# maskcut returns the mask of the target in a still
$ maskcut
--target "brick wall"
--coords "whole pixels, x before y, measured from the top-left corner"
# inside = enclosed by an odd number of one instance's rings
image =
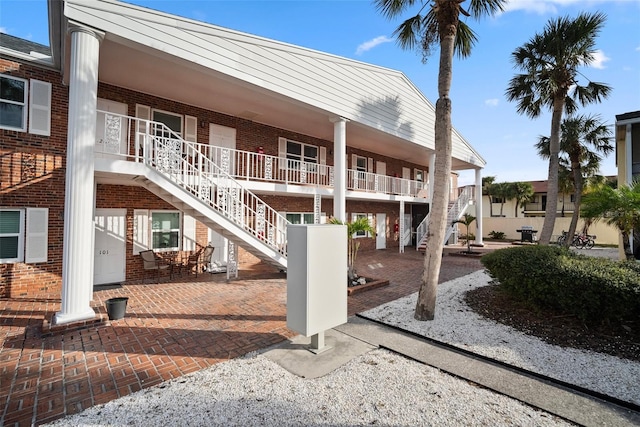
[[[0,264],[0,296],[11,297],[22,297],[42,293],[59,294],[61,289],[65,162],[66,149],[68,88],[62,85],[60,75],[54,71],[0,57],[0,73],[24,79],[35,79],[52,83],[52,127],[50,136],[41,136],[28,133],[4,130],[0,129],[0,207],[45,207],[49,209],[48,237],[48,262],[29,264],[20,263],[10,264]]]
[[[67,139],[67,124],[68,88],[61,84],[61,76],[55,71],[0,57],[0,73],[27,79],[36,79],[52,83],[52,127],[51,136],[45,137],[22,132],[0,130],[0,207],[48,207],[49,211],[48,262],[33,264],[0,264],[0,296],[10,297],[33,296],[46,292],[59,295],[61,289],[65,162]],[[209,122],[235,128],[237,132],[237,149],[255,151],[262,145],[266,154],[278,155],[278,137],[280,137],[327,148],[327,164],[333,164],[332,142],[284,130],[142,93],[101,83],[98,89],[98,97],[128,104],[128,115],[135,116],[136,103],[171,112],[193,116],[207,125],[198,128],[198,142],[209,143]],[[143,189],[132,186],[99,185],[97,189],[96,208],[123,208],[127,209],[126,280],[142,279],[144,273],[139,256],[132,255],[133,209],[174,209],[170,205]],[[398,218],[398,203],[347,201],[348,220],[354,213],[385,213],[387,217],[387,248],[399,246],[392,229]],[[300,197],[264,196],[265,201],[278,211],[299,212],[313,212],[313,199]],[[387,175],[401,175],[402,166],[426,170],[425,166],[403,162],[387,157],[348,147],[348,155],[356,154],[386,163]],[[206,226],[197,224],[197,240],[199,245],[206,245],[208,237]],[[238,257],[240,265],[257,261],[245,251],[239,250]],[[366,250],[375,249],[375,239],[361,239],[361,249]],[[332,200],[322,200],[322,211],[331,216],[333,209]]]

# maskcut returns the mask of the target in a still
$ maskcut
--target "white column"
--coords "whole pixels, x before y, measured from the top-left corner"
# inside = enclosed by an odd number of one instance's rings
[[[477,245],[484,246],[483,241],[483,214],[482,199],[483,201],[482,192],[482,169],[475,169],[475,190],[476,222],[476,238],[475,242]]]
[[[433,193],[434,189],[433,184],[435,177],[435,160],[436,156],[435,153],[429,155],[429,168],[428,173],[429,187],[428,192],[429,190],[429,200],[430,206],[433,201]]]
[[[630,123],[626,125],[625,140],[625,168],[626,174],[625,181],[621,184],[626,184],[631,185],[633,176],[632,149],[632,124]]]
[[[68,131],[66,165],[62,271],[62,298],[61,310],[55,314],[53,323],[62,324],[94,318],[96,314],[90,306],[93,289],[94,241],[94,151],[96,124],[99,47],[102,35],[86,28],[74,26],[70,29],[71,37],[68,119]]]
[[[624,184],[631,185],[633,181],[633,164],[632,159],[633,155],[632,146],[633,141],[632,138],[632,123],[627,123],[625,131],[625,171],[626,173],[625,182],[620,184]],[[620,235],[619,241],[619,245],[620,259],[625,259],[627,254],[624,254],[624,247],[622,243],[622,238]],[[629,237],[629,242],[632,252],[635,244],[634,241],[634,230],[631,230]]]
[[[404,200],[401,199],[399,209],[399,253],[404,253],[405,246],[404,237],[406,224],[405,223],[405,217],[404,213],[405,209],[405,205]]]
[[[333,217],[343,222],[347,222],[346,213],[346,167],[347,163],[346,154],[346,124],[348,120],[341,117],[330,119],[334,124],[334,186]]]

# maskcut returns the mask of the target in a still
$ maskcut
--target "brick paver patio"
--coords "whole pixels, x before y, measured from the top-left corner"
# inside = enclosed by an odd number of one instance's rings
[[[42,323],[60,309],[60,295],[47,295],[26,299],[0,299],[0,426],[28,426],[40,424],[134,392],[280,342],[297,334],[286,328],[286,276],[262,265],[242,266],[239,277],[227,283],[224,274],[189,276],[158,284],[130,284],[94,291],[92,305],[96,312],[106,317],[104,302],[111,297],[125,296],[129,299],[125,318],[93,326],[86,329],[48,334]],[[357,264],[359,273],[366,276],[389,279],[391,285],[349,296],[349,316],[417,291],[422,270],[423,255],[409,248],[401,255],[395,250],[360,252]],[[471,273],[482,268],[479,259],[444,255],[440,282]]]

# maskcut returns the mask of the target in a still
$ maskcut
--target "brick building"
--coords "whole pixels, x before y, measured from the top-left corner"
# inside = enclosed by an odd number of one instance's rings
[[[433,194],[434,146],[434,107],[403,73],[111,0],[87,2],[49,0],[50,46],[43,46],[0,33],[0,179],[0,295],[7,297],[34,296],[41,292],[61,292],[63,305],[54,322],[62,324],[94,317],[90,304],[93,285],[143,279],[145,273],[139,253],[151,248],[160,256],[193,253],[209,243],[215,247],[213,261],[231,271],[251,256],[282,269],[286,268],[286,223],[321,223],[331,216],[347,221],[366,216],[378,233],[372,240],[363,235],[362,250],[415,246]],[[453,130],[453,170],[475,169],[478,189],[484,160],[460,134]],[[474,194],[458,194],[455,171],[446,190],[458,208],[471,202]]]

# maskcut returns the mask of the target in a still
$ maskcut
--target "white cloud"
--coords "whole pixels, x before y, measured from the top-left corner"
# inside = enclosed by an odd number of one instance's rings
[[[0,33],[8,34],[7,33],[7,28],[5,27],[0,27]]]
[[[639,46],[634,50],[639,51],[640,51],[640,46]]]
[[[497,98],[492,98],[494,99],[488,99],[484,101],[484,104],[487,106],[494,107],[498,105],[499,101]]]
[[[611,59],[610,58],[606,56],[602,50],[596,50],[594,53],[594,62],[590,65],[593,67],[598,69],[602,69],[606,68],[603,64]]]
[[[358,46],[356,51],[356,55],[360,55],[365,52],[370,50],[375,47],[381,44],[391,42],[394,40],[385,36],[379,36],[371,40],[363,43]]]
[[[520,10],[528,12],[536,13],[541,15],[546,14],[558,14],[558,8],[574,4],[584,3],[584,0],[509,0],[505,7],[505,12]],[[591,0],[589,4],[604,3],[612,0]]]

